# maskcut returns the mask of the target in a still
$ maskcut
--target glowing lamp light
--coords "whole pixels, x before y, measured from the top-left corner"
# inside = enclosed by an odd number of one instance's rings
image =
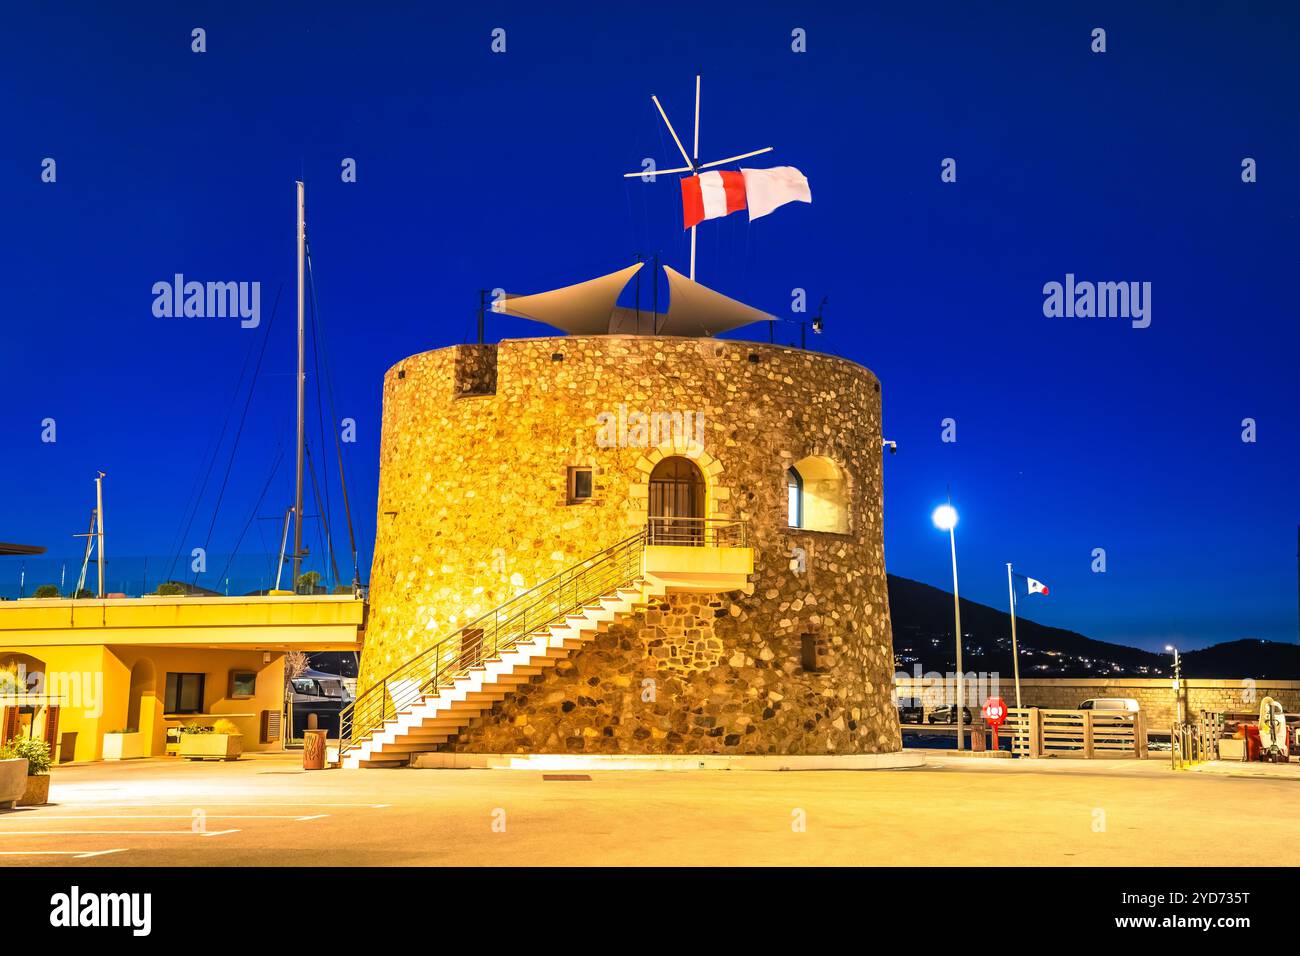
[[[945,504],[936,508],[933,513],[932,518],[934,524],[938,529],[951,531],[955,526],[958,520],[958,516],[956,510],[950,505]]]

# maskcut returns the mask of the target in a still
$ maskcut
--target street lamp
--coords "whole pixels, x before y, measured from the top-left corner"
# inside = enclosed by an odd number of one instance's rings
[[[931,519],[936,527],[949,533],[952,559],[956,654],[956,699],[955,718],[957,751],[964,750],[963,731],[964,709],[964,695],[961,628],[956,554],[955,549],[955,526],[958,520],[957,512],[949,503],[935,508]]]
[[[1181,691],[1181,663],[1178,649],[1172,645],[1166,645],[1165,650],[1173,654],[1174,662],[1174,672],[1173,687],[1175,695],[1177,718],[1177,724],[1181,727],[1184,721],[1182,692]]]

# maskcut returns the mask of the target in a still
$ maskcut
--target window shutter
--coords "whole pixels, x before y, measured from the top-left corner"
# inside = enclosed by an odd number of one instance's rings
[[[260,742],[264,744],[275,743],[279,741],[281,736],[281,722],[282,716],[280,712],[270,709],[261,711],[260,734]]]
[[[59,743],[58,730],[60,715],[60,706],[47,705],[44,738],[49,747],[52,761],[57,762],[59,751]]]
[[[19,708],[15,707],[3,708],[2,721],[0,721],[0,727],[2,725],[3,733],[0,737],[0,744],[6,743],[18,735],[19,715]]]

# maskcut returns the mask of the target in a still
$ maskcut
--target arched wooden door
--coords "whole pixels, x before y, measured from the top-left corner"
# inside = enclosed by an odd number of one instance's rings
[[[662,459],[652,471],[649,482],[649,544],[697,545],[703,540],[705,500],[705,488],[703,474],[695,463],[684,457],[675,456]]]

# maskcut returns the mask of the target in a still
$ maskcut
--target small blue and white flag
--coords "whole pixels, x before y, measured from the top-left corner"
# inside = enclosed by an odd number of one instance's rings
[[[1045,595],[1049,595],[1049,587],[1042,582],[1030,577],[1016,573],[1015,577],[1020,578],[1025,581],[1027,588],[1027,593],[1030,595],[1037,593]]]

